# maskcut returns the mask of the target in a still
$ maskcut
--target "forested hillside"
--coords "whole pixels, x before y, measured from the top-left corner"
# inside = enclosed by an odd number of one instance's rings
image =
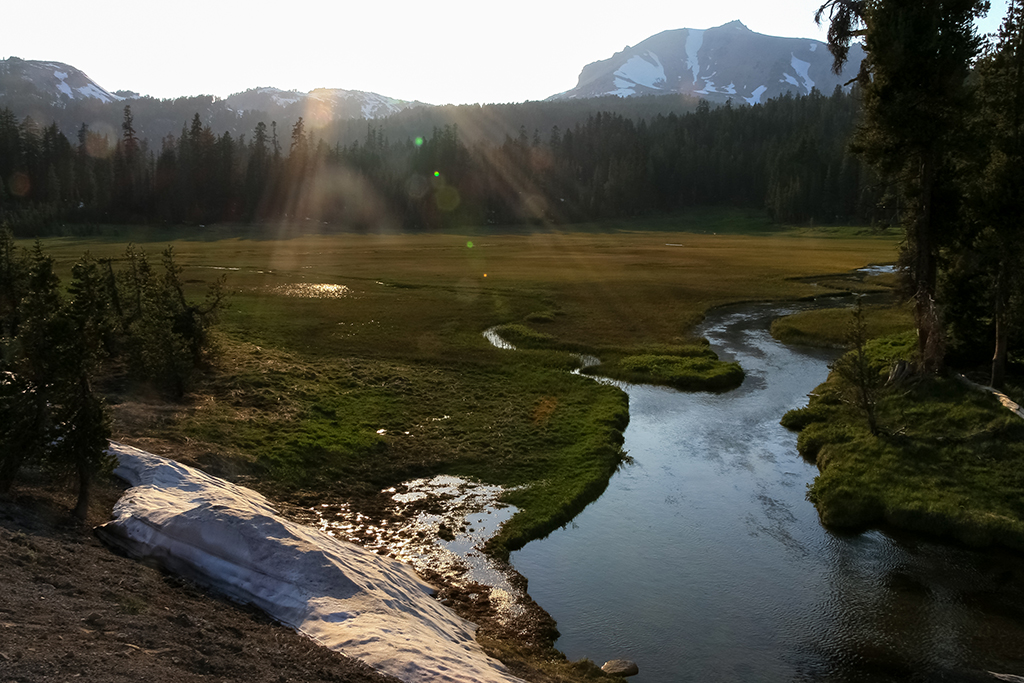
[[[846,147],[859,110],[858,96],[837,90],[831,95],[785,96],[761,105],[712,107],[702,101],[685,113],[654,113],[663,98],[635,98],[626,114],[600,110],[570,124],[581,105],[562,102],[442,108],[416,108],[382,120],[358,123],[363,132],[354,140],[350,123],[312,131],[301,117],[287,130],[260,120],[247,135],[216,130],[196,111],[178,134],[148,141],[135,130],[133,104],[124,105],[120,135],[102,135],[83,124],[71,141],[57,125],[19,117],[10,108],[0,109],[0,219],[20,234],[42,234],[58,225],[121,222],[208,224],[221,221],[310,220],[341,228],[434,230],[461,225],[561,224],[601,218],[644,215],[702,206],[727,205],[766,209],[782,222],[886,221],[890,217],[878,213],[879,189]]]

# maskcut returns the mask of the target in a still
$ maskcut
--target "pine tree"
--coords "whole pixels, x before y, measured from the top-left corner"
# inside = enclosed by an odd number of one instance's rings
[[[971,60],[978,54],[982,43],[974,28],[974,20],[988,11],[986,0],[922,0],[916,3],[899,0],[830,0],[818,9],[816,18],[830,17],[829,47],[835,58],[834,69],[838,72],[844,65],[852,39],[863,37],[866,54],[858,79],[863,95],[863,119],[852,147],[898,189],[907,241],[904,265],[912,278],[919,348],[923,372],[937,372],[943,368],[945,349],[942,315],[936,296],[939,250],[950,243],[957,229],[957,207],[949,202],[956,199],[954,170],[970,94],[965,82]]]
[[[106,451],[109,432],[106,413],[101,400],[92,389],[90,381],[101,353],[97,337],[89,332],[82,312],[96,308],[91,287],[75,287],[76,296],[70,303],[62,296],[52,260],[37,242],[28,260],[26,294],[19,305],[21,321],[16,336],[6,346],[0,377],[0,454],[0,489],[8,488],[23,463],[32,462],[57,475],[76,474],[78,481],[78,500],[74,513],[84,520],[88,510],[92,477],[109,463]]]

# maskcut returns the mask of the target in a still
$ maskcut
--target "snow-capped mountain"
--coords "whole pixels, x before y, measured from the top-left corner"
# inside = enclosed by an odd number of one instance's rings
[[[0,96],[13,96],[27,94],[33,94],[43,98],[51,98],[57,103],[69,100],[86,100],[93,99],[103,103],[115,102],[124,98],[114,94],[101,87],[80,70],[72,66],[59,62],[24,60],[14,57],[0,61]]]
[[[400,100],[369,92],[353,90],[318,88],[307,93],[298,91],[287,91],[269,87],[251,89],[225,98],[226,106],[238,111],[269,111],[273,106],[286,107],[298,104],[309,113],[305,118],[312,124],[322,124],[330,120],[360,118],[379,118],[391,115],[408,108],[425,105],[417,101],[412,102]]]
[[[408,102],[370,92],[351,90],[320,88],[307,93],[265,87],[251,89],[222,99],[212,98],[217,108],[239,113],[260,111],[278,114],[284,109],[304,117],[310,125],[323,125],[333,120],[384,117],[411,107],[424,106],[422,102]],[[65,108],[72,102],[92,101],[102,103],[110,103],[128,99],[139,99],[138,94],[130,91],[109,92],[77,68],[58,62],[26,60],[12,57],[0,62],[0,100],[29,100],[35,108],[42,106]]]
[[[791,92],[795,95],[809,94],[813,87],[827,95],[854,77],[865,54],[859,45],[852,46],[844,72],[838,76],[831,71],[833,60],[825,43],[810,39],[773,37],[753,32],[737,20],[721,26],[708,29],[681,29],[664,31],[618,53],[607,59],[589,64],[583,68],[576,87],[548,99],[586,98],[607,95],[627,96],[679,93],[690,94],[721,103],[731,98],[738,104],[742,101],[752,105]]]

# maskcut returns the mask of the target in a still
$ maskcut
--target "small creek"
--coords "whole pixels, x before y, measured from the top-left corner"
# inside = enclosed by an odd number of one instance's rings
[[[641,673],[631,681],[847,681],[968,680],[986,670],[1024,675],[1024,565],[1020,558],[998,552],[978,552],[878,530],[844,536],[824,529],[804,493],[817,472],[796,453],[796,435],[777,424],[784,411],[805,404],[807,393],[826,378],[831,353],[786,347],[772,340],[767,330],[773,318],[812,304],[738,306],[713,312],[698,333],[707,337],[722,358],[739,361],[748,375],[742,387],[726,394],[686,393],[651,386],[623,385],[630,399],[630,422],[624,444],[634,462],[614,475],[605,493],[565,527],[511,555],[513,564],[529,581],[529,594],[556,619],[562,636],[555,645],[571,659],[587,657],[599,664],[614,657],[638,661]]]

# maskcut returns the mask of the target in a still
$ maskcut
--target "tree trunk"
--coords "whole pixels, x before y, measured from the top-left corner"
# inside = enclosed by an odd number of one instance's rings
[[[927,157],[920,165],[920,210],[914,221],[911,246],[914,251],[915,309],[922,369],[926,374],[937,374],[943,370],[945,348],[943,327],[935,298],[937,275],[937,263],[933,233],[932,196],[934,185],[935,161]]]
[[[1001,258],[997,275],[995,291],[994,321],[995,325],[995,347],[992,361],[990,386],[997,389],[1003,389],[1005,381],[1005,376],[1008,348],[1008,332],[1007,328],[1005,295],[1006,289],[1006,265],[1005,260]]]

